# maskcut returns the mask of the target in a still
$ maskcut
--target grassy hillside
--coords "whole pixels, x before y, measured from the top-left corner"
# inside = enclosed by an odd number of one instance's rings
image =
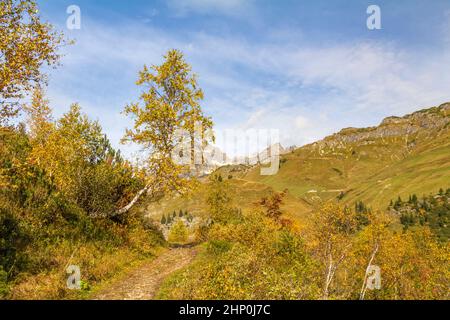
[[[199,188],[191,195],[187,197],[180,197],[168,199],[163,199],[158,202],[153,202],[148,205],[145,210],[148,216],[158,221],[164,214],[169,214],[173,212],[179,212],[179,210],[187,211],[193,215],[202,217],[208,215],[208,206],[206,202],[207,198],[207,181],[203,181]],[[236,178],[231,178],[230,181],[231,190],[234,206],[241,208],[244,213],[252,210],[256,205],[255,203],[262,198],[269,195],[274,189],[264,184]],[[295,218],[302,218],[305,214],[311,210],[310,205],[304,200],[288,193],[285,198],[282,208],[284,213],[288,216]]]
[[[393,117],[387,118],[377,127],[357,129],[347,128],[321,141],[300,148],[289,154],[283,156],[278,174],[271,176],[260,176],[258,166],[247,171],[242,178],[267,185],[277,190],[288,189],[291,194],[310,203],[331,199],[340,199],[343,203],[352,204],[359,199],[377,209],[385,209],[391,199],[399,195],[407,197],[410,193],[427,194],[449,185],[450,177],[450,104],[445,104],[438,107],[422,110],[401,118]]]
[[[305,218],[314,206],[330,199],[352,206],[359,200],[375,209],[385,210],[391,199],[395,199],[399,196],[406,198],[411,194],[426,195],[449,186],[450,176],[450,104],[445,104],[438,107],[422,110],[403,117],[391,117],[384,119],[379,126],[367,128],[347,128],[318,142],[302,147],[282,156],[279,171],[275,176],[260,176],[260,166],[231,165],[223,166],[215,172],[231,182],[234,205],[247,212],[254,208],[255,202],[274,191],[288,190],[282,209],[288,217]],[[164,199],[156,203],[149,204],[145,211],[150,216],[157,220],[164,214],[185,210],[197,216],[208,215],[206,177],[199,188],[188,197],[180,197],[172,199]]]

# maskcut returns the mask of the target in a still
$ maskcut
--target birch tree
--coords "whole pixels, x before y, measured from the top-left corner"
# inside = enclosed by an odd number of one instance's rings
[[[149,69],[146,65],[139,74],[137,85],[144,89],[138,102],[129,104],[125,108],[124,113],[134,119],[134,127],[127,130],[123,141],[136,143],[141,146],[146,155],[145,165],[148,177],[146,187],[138,193],[131,203],[116,213],[121,214],[127,212],[138,200],[145,193],[152,194],[161,193],[165,194],[176,193],[186,193],[192,186],[194,180],[191,175],[189,165],[177,163],[174,158],[178,145],[184,143],[184,137],[179,135],[180,132],[186,132],[190,138],[191,166],[194,159],[195,139],[194,135],[196,123],[200,123],[204,130],[212,128],[212,122],[210,118],[205,116],[201,108],[200,103],[204,96],[197,83],[197,77],[192,72],[191,66],[185,61],[183,55],[180,51],[172,49],[164,57],[165,61],[160,65],[154,65]]]
[[[0,5],[0,125],[7,123],[8,119],[16,115],[20,109],[20,100],[33,88],[46,82],[45,74],[41,72],[41,67],[46,65],[52,67],[57,66],[61,56],[58,52],[59,47],[68,43],[64,39],[62,34],[54,30],[53,26],[42,21],[39,15],[37,5],[34,0],[1,0]]]
[[[316,255],[322,265],[323,287],[323,299],[329,299],[332,283],[339,268],[351,252],[353,241],[353,236],[357,229],[357,221],[355,213],[351,210],[347,208],[342,208],[329,202],[313,214],[312,223],[312,245]]]

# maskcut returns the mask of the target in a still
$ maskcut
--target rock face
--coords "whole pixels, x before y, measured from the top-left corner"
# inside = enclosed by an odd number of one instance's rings
[[[445,103],[438,107],[445,111],[447,116],[450,114],[450,102],[446,102],[448,103]]]
[[[443,130],[448,130],[450,121],[450,103],[446,103],[436,107],[418,111],[403,117],[388,117],[383,120],[379,126],[366,128],[346,128],[337,133],[330,136],[312,145],[320,149],[342,147],[347,144],[352,143],[356,143],[367,144],[367,141],[378,139],[399,137],[400,138],[420,133],[425,138],[431,138],[437,135]]]

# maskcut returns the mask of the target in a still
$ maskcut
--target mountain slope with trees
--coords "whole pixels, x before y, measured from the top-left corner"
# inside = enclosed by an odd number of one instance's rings
[[[385,209],[394,194],[406,197],[413,193],[421,195],[447,187],[450,180],[450,102],[439,106],[419,111],[403,117],[391,117],[384,120],[380,126],[360,129],[352,128],[345,129],[318,142],[300,148],[283,156],[279,172],[273,176],[259,176],[259,167],[255,167],[241,178],[270,186],[279,191],[286,189],[298,197],[312,203],[316,200],[338,199],[344,204],[352,205],[361,200],[377,209]]]

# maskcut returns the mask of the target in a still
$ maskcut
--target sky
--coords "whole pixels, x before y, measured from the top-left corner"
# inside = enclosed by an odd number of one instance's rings
[[[61,67],[50,72],[47,94],[57,117],[66,111],[76,101],[92,119],[97,119],[115,147],[131,158],[138,147],[119,143],[125,129],[132,126],[132,120],[121,113],[125,105],[137,101],[142,89],[134,85],[143,66],[162,63],[164,54],[172,47],[181,50],[197,75],[205,96],[202,106],[206,114],[213,118],[216,130],[277,129],[283,146],[302,145],[315,141],[346,127],[362,127],[378,125],[385,116],[399,116],[424,108],[450,101],[450,0],[400,0],[393,1],[337,0],[215,0],[136,0],[120,1],[98,0],[38,0],[42,17],[64,32],[75,44],[65,48]],[[77,5],[81,11],[81,30],[69,30],[66,25],[69,15],[66,11],[70,5]],[[368,30],[368,5],[378,5],[381,11],[381,30]]]

